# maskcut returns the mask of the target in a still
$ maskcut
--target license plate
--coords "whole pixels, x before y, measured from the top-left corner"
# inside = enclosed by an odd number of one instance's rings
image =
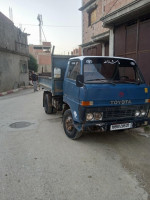
[[[133,126],[133,124],[131,123],[125,123],[123,124],[115,124],[110,126],[110,130],[112,131],[113,130],[118,130],[132,128]]]

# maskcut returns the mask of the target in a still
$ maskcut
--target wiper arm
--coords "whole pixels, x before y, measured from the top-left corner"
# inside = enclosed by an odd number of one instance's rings
[[[139,82],[126,81],[119,80],[114,82],[121,83],[134,84],[139,85],[141,83]]]
[[[132,84],[140,85],[142,83],[140,81],[136,82],[138,81],[134,82],[127,81],[127,83]]]
[[[104,79],[96,78],[98,79],[94,79],[86,80],[87,81],[92,81],[101,80],[99,81],[104,80],[106,79]]]
[[[100,81],[100,83],[104,83],[116,85],[114,82],[106,79],[91,79],[86,81]]]

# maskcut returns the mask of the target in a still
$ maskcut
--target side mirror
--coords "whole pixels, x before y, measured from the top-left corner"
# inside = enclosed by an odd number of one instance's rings
[[[84,83],[84,76],[82,75],[77,75],[76,80],[76,86],[79,87],[83,87]]]

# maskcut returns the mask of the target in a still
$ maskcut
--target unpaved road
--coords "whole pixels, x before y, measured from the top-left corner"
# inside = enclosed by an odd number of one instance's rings
[[[89,133],[85,135],[77,141],[73,141],[67,138],[64,133],[61,121],[61,114],[49,115],[45,114],[42,107],[42,91],[34,93],[32,90],[26,90],[18,93],[0,97],[0,200],[78,200],[76,199],[85,200],[148,200],[148,192],[150,192],[150,132],[143,133],[143,129],[139,129],[131,131],[98,133]],[[27,126],[22,128],[22,125]]]

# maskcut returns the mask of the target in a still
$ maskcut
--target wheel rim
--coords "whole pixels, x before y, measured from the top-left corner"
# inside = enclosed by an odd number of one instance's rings
[[[67,131],[70,132],[72,131],[74,127],[73,124],[73,120],[71,116],[68,116],[65,123]]]

